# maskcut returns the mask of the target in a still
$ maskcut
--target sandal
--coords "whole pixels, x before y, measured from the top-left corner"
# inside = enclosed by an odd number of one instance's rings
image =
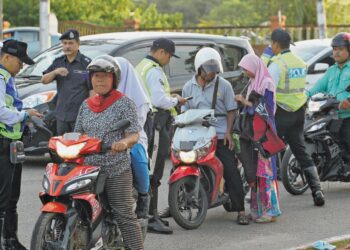
[[[237,219],[237,224],[242,225],[248,225],[249,223],[249,217],[246,215],[238,214]]]
[[[261,223],[259,224],[266,223],[274,222],[278,219],[275,217],[267,215],[264,215],[254,221],[257,223]]]

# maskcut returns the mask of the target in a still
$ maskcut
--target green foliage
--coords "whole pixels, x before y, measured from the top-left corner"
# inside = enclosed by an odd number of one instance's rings
[[[349,16],[350,8],[350,0],[325,0],[326,10],[327,23],[330,24],[349,24],[350,22],[350,14]]]
[[[3,15],[4,20],[9,21],[11,25],[11,27],[20,26],[38,26],[39,24],[39,7],[38,0],[3,0],[3,11],[4,17]]]

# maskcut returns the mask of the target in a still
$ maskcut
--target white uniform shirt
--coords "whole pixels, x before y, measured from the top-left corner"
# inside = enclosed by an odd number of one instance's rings
[[[178,99],[174,97],[168,96],[168,95],[164,90],[164,84],[165,80],[163,78],[164,76],[164,72],[160,69],[156,68],[152,68],[148,73],[146,77],[146,82],[149,90],[151,94],[151,101],[152,105],[156,108],[160,108],[166,110],[168,110],[178,104]]]

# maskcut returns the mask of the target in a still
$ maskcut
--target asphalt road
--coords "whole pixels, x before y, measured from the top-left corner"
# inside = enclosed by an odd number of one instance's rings
[[[235,223],[236,214],[226,212],[221,206],[210,210],[209,209],[205,223],[199,229],[190,231],[182,229],[170,218],[170,223],[174,230],[173,235],[148,234],[145,243],[145,249],[178,249],[251,249],[291,249],[303,244],[334,236],[348,234],[350,233],[349,221],[350,205],[350,184],[344,183],[322,183],[326,197],[326,205],[321,208],[313,206],[310,190],[300,196],[293,196],[287,193],[280,182],[280,203],[283,214],[275,223],[262,225],[253,223],[247,226],[240,226]],[[41,189],[41,180],[44,170],[45,162],[39,161],[30,161],[23,167],[22,186],[22,193],[18,208],[19,212],[19,236],[24,245],[29,247],[32,230],[39,215],[41,204],[38,198],[38,193]],[[160,209],[167,205],[167,183],[165,178],[160,195]],[[165,170],[166,178],[169,172]],[[249,212],[249,205],[245,206]],[[170,169],[170,163],[166,166]]]

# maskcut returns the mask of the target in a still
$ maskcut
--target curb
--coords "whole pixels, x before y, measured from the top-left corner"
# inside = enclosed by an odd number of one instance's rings
[[[350,234],[348,234],[346,235],[336,236],[324,239],[323,240],[329,243],[332,243],[338,241],[347,240],[345,239],[350,239]],[[287,249],[285,250],[302,250],[308,248],[313,246],[311,245],[315,242],[311,242],[313,243],[310,243],[300,246]]]

